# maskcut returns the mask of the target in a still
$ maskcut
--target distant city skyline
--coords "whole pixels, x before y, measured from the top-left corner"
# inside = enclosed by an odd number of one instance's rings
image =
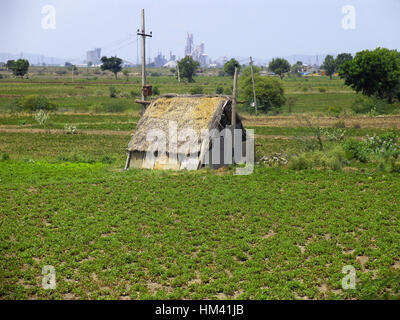
[[[253,56],[256,60],[265,61],[275,57],[285,57],[304,56],[309,58],[319,56],[321,60],[325,54],[345,52],[353,53],[366,49],[373,49],[379,46],[394,49],[400,49],[400,39],[397,34],[400,29],[400,1],[396,0],[379,1],[375,0],[305,0],[301,1],[287,0],[266,1],[262,0],[201,1],[165,0],[161,2],[153,0],[143,1],[113,0],[113,2],[101,0],[34,0],[30,1],[18,0],[3,0],[0,15],[0,53],[10,53],[18,55],[22,52],[70,60],[87,60],[86,52],[95,48],[102,48],[101,55],[117,55],[133,63],[137,63],[137,51],[136,30],[140,25],[140,8],[146,8],[146,30],[153,31],[153,38],[148,41],[148,56],[153,60],[160,53],[167,57],[171,51],[178,59],[183,57],[188,33],[193,34],[197,45],[205,44],[206,54],[214,60],[220,57],[245,57]],[[354,7],[354,28],[344,28],[343,21],[349,12],[343,11],[346,6]],[[49,12],[48,5],[54,8],[55,12],[54,28],[44,28],[43,20]]]

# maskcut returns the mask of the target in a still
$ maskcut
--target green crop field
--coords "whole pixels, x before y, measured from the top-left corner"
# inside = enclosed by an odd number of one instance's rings
[[[239,107],[245,127],[255,129],[256,161],[254,172],[247,176],[236,176],[234,166],[218,170],[203,169],[195,172],[135,169],[123,172],[127,146],[139,120],[141,106],[134,102],[139,96],[139,79],[134,68],[130,77],[116,80],[109,74],[95,74],[96,70],[81,69],[72,82],[71,75],[59,75],[60,68],[34,68],[28,79],[18,80],[7,76],[0,80],[0,271],[0,299],[400,299],[400,168],[392,156],[398,151],[399,115],[374,116],[330,115],[331,107],[349,110],[359,95],[344,85],[342,79],[323,77],[283,79],[286,97],[296,97],[291,116],[286,105],[280,115],[255,117]],[[194,84],[179,83],[168,70],[150,70],[149,82],[162,93],[188,93],[194,87],[201,86],[204,93],[214,94],[217,86],[230,89],[232,78],[218,76],[216,71],[203,71]],[[14,100],[29,95],[43,95],[59,106],[45,125],[40,125],[31,114],[17,113],[11,107]],[[42,289],[42,268],[47,265],[55,266],[57,287],[51,290]],[[383,156],[370,146],[386,134],[393,135],[390,148]],[[343,289],[342,284],[345,266],[354,267],[356,280],[355,289]],[[360,156],[344,159],[341,153],[347,143],[360,147]],[[289,163],[265,163],[264,157],[284,157]],[[117,88],[118,98],[109,98],[109,86]],[[305,124],[304,118],[321,125],[316,133],[315,126]],[[320,133],[324,151],[315,150]],[[67,131],[64,125],[76,126],[77,135]],[[108,108],[117,104],[123,107]]]

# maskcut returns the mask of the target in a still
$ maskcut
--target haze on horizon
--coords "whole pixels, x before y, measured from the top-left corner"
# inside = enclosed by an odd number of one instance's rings
[[[373,49],[379,46],[394,49],[400,49],[400,0],[269,0],[203,0],[199,1],[169,0],[158,1],[106,0],[3,0],[0,15],[0,52],[15,53],[25,52],[41,54],[54,57],[84,59],[86,51],[98,47],[102,48],[102,55],[115,54],[131,61],[136,61],[136,31],[140,26],[140,11],[143,7],[146,12],[146,30],[154,33],[150,45],[152,58],[160,51],[167,56],[171,52],[182,58],[187,32],[193,33],[195,43],[205,42],[205,51],[214,59],[223,56],[247,57],[251,55],[260,59],[298,54],[310,55],[346,52],[355,52],[366,49]],[[53,5],[56,10],[56,29],[42,29],[42,8],[46,5]],[[356,10],[356,28],[352,29],[342,29],[342,7],[351,4]],[[108,47],[132,36],[132,43],[114,52],[107,53]]]

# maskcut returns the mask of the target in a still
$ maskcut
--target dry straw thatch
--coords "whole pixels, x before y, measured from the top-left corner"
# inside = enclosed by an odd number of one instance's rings
[[[165,133],[168,145],[169,127],[170,121],[176,122],[178,132],[185,129],[190,129],[195,130],[199,138],[203,129],[213,129],[218,127],[224,108],[230,107],[231,99],[227,96],[185,95],[165,95],[153,100],[138,123],[136,130],[128,146],[128,152],[135,151],[144,152],[148,151],[149,143],[146,139],[146,135],[150,130],[159,129]],[[197,146],[197,150],[191,150],[191,152],[200,152],[201,144],[200,140]],[[177,150],[185,142],[178,142]]]

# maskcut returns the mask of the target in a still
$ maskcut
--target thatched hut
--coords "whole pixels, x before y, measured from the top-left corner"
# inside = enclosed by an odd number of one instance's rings
[[[231,132],[232,111],[231,106],[232,102],[230,96],[210,95],[170,95],[163,95],[152,101],[139,121],[135,132],[128,146],[127,151],[128,155],[126,168],[172,169],[176,170],[187,169],[198,169],[206,165],[212,168],[216,168],[232,163],[232,156],[235,152],[232,147],[231,134],[227,139],[226,132]],[[240,118],[236,113],[236,129],[242,129],[236,133],[240,134],[240,138],[235,136],[235,146],[239,146],[244,150],[243,145],[246,139],[246,134]],[[153,140],[148,137],[153,135],[157,136],[161,146],[165,143],[165,148],[155,148]],[[215,156],[216,153],[210,151],[213,147],[218,149],[219,156]],[[195,134],[199,138],[194,140],[190,137]],[[204,135],[204,132],[211,132],[211,135]]]

